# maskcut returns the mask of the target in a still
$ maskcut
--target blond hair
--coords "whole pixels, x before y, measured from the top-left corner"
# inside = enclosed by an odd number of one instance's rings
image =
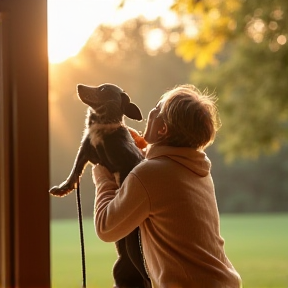
[[[206,93],[201,93],[194,85],[181,85],[165,93],[161,98],[163,102],[159,116],[163,118],[164,122],[167,126],[168,133],[165,138],[161,141],[162,143],[170,146],[185,147],[191,147],[197,149],[203,149],[212,144],[215,138],[217,130],[220,128],[221,124],[218,114],[218,110],[216,104],[216,99],[215,95],[209,95]]]

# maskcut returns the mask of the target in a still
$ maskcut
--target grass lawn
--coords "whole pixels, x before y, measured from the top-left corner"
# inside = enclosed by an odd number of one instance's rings
[[[221,225],[222,235],[226,241],[225,244],[226,253],[235,267],[241,275],[243,282],[243,288],[288,288],[288,214],[276,215],[255,215],[245,215],[239,216],[226,215],[221,217]]]
[[[226,253],[233,264],[240,274],[243,280],[243,288],[288,288],[288,214],[276,214],[256,215],[221,215],[221,233],[225,240],[225,245]],[[51,222],[51,234],[52,288],[75,288],[81,287],[82,281],[82,272],[80,248],[79,231],[77,220],[56,220]],[[86,260],[87,288],[111,288],[113,284],[112,273],[111,275],[113,263],[116,259],[116,252],[113,243],[105,243],[99,240],[95,234],[92,219],[84,219],[84,229]]]

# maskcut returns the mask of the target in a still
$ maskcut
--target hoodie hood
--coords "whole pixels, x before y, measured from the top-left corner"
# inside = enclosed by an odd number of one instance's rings
[[[179,163],[179,164],[184,166],[188,169],[200,176],[203,177],[207,176],[210,172],[211,167],[211,163],[204,151],[199,151],[192,148],[187,147],[183,147],[161,146],[153,145],[148,149],[146,156],[147,159],[151,159],[161,157],[168,157],[172,160]]]

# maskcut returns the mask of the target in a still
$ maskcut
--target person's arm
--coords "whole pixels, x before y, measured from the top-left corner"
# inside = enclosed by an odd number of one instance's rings
[[[149,215],[150,207],[150,203],[146,191],[137,177],[131,173],[127,176],[124,182],[119,189],[114,177],[105,167],[99,165],[93,166],[93,177],[96,188],[94,220],[96,232],[100,239],[107,242],[115,242],[126,236],[142,223]]]

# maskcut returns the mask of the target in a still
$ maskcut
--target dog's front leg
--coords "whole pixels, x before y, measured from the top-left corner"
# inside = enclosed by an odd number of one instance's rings
[[[70,193],[73,189],[77,188],[77,183],[80,176],[81,178],[82,172],[83,174],[84,169],[88,162],[95,164],[99,163],[99,160],[98,155],[95,148],[91,145],[89,135],[85,135],[83,139],[80,146],[70,174],[66,180],[58,186],[55,186],[50,189],[49,193],[55,196],[61,197],[65,196]]]

